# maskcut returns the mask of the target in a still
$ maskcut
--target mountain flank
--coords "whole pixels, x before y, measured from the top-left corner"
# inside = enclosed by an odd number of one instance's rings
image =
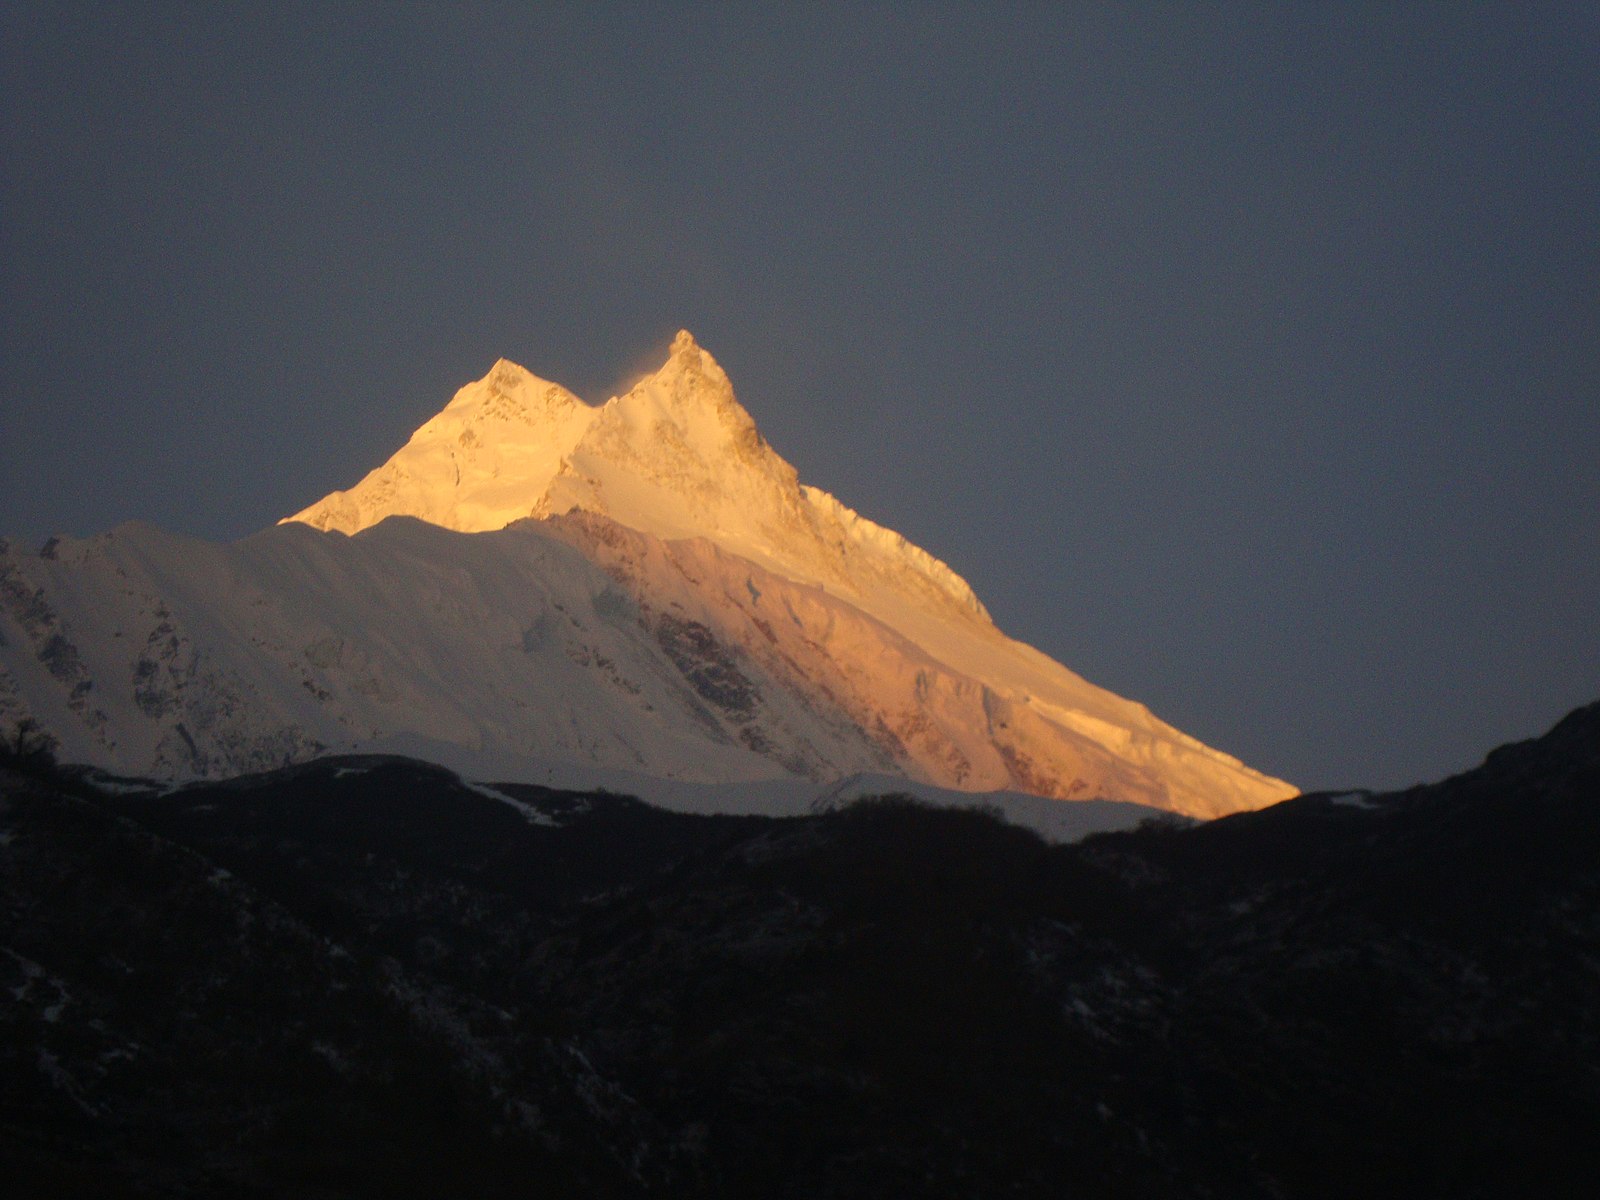
[[[894,797],[794,820],[662,813],[625,797],[506,784],[484,787],[410,759],[345,757],[176,790],[20,762],[0,773],[0,1136],[12,1195],[325,1196],[435,1195],[888,1197],[919,1196],[1341,1197],[1377,1191],[1436,1198],[1586,1194],[1600,1179],[1600,989],[1600,704],[1458,778],[1401,793],[1314,795],[1191,828],[1162,825],[1055,846],[977,810],[932,809]]]
[[[382,467],[276,526],[229,545],[214,545],[133,523],[89,539],[54,539],[40,551],[0,541],[0,722],[37,721],[71,760],[171,779],[230,777],[334,753],[475,754],[501,777],[548,784],[612,773],[705,784],[788,781],[813,785],[814,795],[863,772],[961,792],[1129,802],[1203,818],[1264,806],[1294,792],[999,632],[969,585],[935,557],[801,481],[758,431],[717,362],[685,332],[660,370],[598,407],[505,361],[462,390]]]

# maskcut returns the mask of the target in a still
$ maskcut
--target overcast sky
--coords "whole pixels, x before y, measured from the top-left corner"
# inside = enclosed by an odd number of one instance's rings
[[[1495,743],[1533,735],[1600,692],[1600,11],[1594,4],[754,6],[68,5],[11,0],[1,9],[0,532],[23,538],[94,533],[133,517],[216,540],[241,537],[360,477],[501,355],[599,402],[658,361],[683,326],[720,360],[769,441],[811,482],[946,560],[971,582],[1004,629],[1206,741],[1304,787],[1409,784],[1471,766]]]

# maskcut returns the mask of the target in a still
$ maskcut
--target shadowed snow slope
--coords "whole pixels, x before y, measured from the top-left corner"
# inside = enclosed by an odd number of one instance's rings
[[[0,544],[0,720],[31,715],[60,740],[65,756],[137,773],[217,776],[412,736],[527,763],[526,776],[553,761],[710,784],[788,778],[824,783],[871,771],[944,788],[1132,801],[1202,817],[1261,806],[1294,793],[999,633],[968,585],[934,557],[810,487],[763,440],[715,361],[683,332],[662,369],[598,408],[504,360],[457,395],[380,469],[266,532],[220,547],[133,524],[85,541],[58,540],[39,554]]]

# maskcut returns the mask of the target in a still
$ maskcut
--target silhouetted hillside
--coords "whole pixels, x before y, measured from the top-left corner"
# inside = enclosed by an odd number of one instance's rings
[[[677,816],[623,798],[502,785],[489,792],[407,759],[347,758],[170,794],[104,789],[43,763],[6,770],[0,819],[0,1143],[23,1192],[158,1195],[986,1196],[1273,1197],[1563,1195],[1600,1178],[1600,704],[1456,779],[1392,795],[1313,796],[1191,829],[1156,827],[1057,847],[978,812],[935,810],[891,799],[800,820]]]

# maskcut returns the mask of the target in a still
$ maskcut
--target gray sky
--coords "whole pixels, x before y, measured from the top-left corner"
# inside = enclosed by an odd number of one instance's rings
[[[358,478],[502,354],[598,402],[661,360],[674,330],[687,326],[722,363],[768,439],[812,482],[947,560],[972,583],[1004,629],[1206,741],[1302,786],[1399,786],[1471,766],[1494,744],[1535,734],[1600,691],[1600,14],[1596,5],[636,6],[64,5],[12,1],[0,11],[0,532],[33,540],[140,519],[214,539],[238,538]]]

